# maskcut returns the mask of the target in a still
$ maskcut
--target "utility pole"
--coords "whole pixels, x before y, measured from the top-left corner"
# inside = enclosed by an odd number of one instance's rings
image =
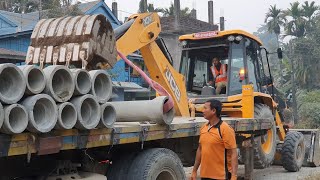
[[[39,8],[38,6],[39,14],[39,21],[42,17],[41,18],[42,8],[42,0],[39,0]]]
[[[295,70],[293,54],[294,52],[294,47],[293,49],[292,44],[290,41],[289,45],[290,49],[290,54],[292,73],[291,73],[292,89],[292,102],[293,116],[293,120],[295,124],[298,122],[297,106],[296,97],[296,91],[295,74]]]
[[[180,0],[174,0],[174,10],[175,24],[174,23],[175,30],[179,30],[180,28],[180,15],[181,17],[180,10]]]

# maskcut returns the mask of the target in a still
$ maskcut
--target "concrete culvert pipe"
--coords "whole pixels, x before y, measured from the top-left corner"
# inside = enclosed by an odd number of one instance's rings
[[[46,79],[44,75],[44,73],[38,66],[30,65],[24,65],[22,66],[17,66],[20,68],[24,75],[26,83],[26,89],[25,94],[28,95],[32,95],[41,93],[44,89],[46,84]]]
[[[66,67],[62,65],[51,65],[53,66],[49,66],[44,69],[44,73],[47,81],[46,82],[45,93],[48,94],[53,97],[54,100],[58,102],[65,102],[69,100],[72,96],[74,91],[75,86],[71,71]]]
[[[54,100],[49,95],[45,94],[39,94],[37,95],[31,96],[22,101],[22,105],[27,109],[29,121],[27,128],[29,131],[37,133],[39,132],[41,133],[45,133],[51,131],[54,127],[57,122],[57,117],[58,112],[57,107]]]
[[[89,92],[91,89],[91,79],[89,74],[86,70],[82,69],[71,69],[71,71],[73,75],[75,86],[74,96],[75,95],[83,95],[89,93]]]
[[[106,71],[104,70],[93,70],[89,72],[91,79],[92,85],[91,90],[90,92],[98,99],[99,103],[103,103],[107,102],[110,98],[112,94],[112,82],[110,77]]]
[[[72,129],[75,125],[77,121],[77,113],[75,107],[72,103],[68,102],[66,102],[64,103],[58,104],[58,118],[57,122],[55,126],[55,129],[63,130],[66,129]]]
[[[98,127],[101,128],[111,128],[113,127],[116,120],[116,112],[112,104],[108,103],[106,103],[101,105],[101,113],[100,122]]]
[[[2,133],[11,134],[16,134],[21,133],[27,128],[28,122],[28,115],[27,111],[25,107],[19,104],[13,104],[4,107],[4,122],[0,130]]]
[[[0,90],[0,101],[5,104],[12,104],[18,102],[23,96],[25,92],[26,86],[26,82],[24,76],[22,72],[18,67],[13,64],[8,63],[6,64],[0,64],[0,85],[1,83]]]
[[[0,129],[2,127],[4,120],[4,110],[2,105],[0,102]]]
[[[100,106],[97,100],[93,95],[89,94],[81,96],[72,98],[70,102],[75,106],[77,112],[78,120],[75,126],[78,129],[83,130],[96,128],[99,122],[100,118],[100,112],[101,114]]]
[[[163,113],[163,107],[164,103],[168,100],[168,97],[164,96],[160,96],[152,100],[142,101],[128,101],[110,102],[114,107],[116,111],[116,122],[143,122],[147,121],[159,124],[171,124],[172,121],[174,116],[174,109],[172,109],[166,113]]]

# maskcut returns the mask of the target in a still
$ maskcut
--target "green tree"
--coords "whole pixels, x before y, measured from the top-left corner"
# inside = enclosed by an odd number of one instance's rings
[[[285,23],[285,19],[283,17],[282,10],[277,8],[275,4],[274,6],[271,6],[266,14],[265,21],[265,23],[267,23],[268,30],[270,33],[274,33],[276,34],[277,42],[277,47],[279,47],[279,37],[281,30],[281,25],[282,27]],[[280,73],[280,83],[283,83],[284,80],[283,73]],[[279,64],[281,70],[283,69],[283,65],[281,60]]]
[[[166,8],[163,8],[161,11],[165,17],[172,16],[174,15],[174,5],[175,4],[171,3],[170,7]],[[188,7],[184,7],[186,8],[180,10],[180,15],[182,16],[186,16],[190,15],[191,12],[189,8]]]
[[[140,0],[139,4],[139,8],[138,13],[151,12],[162,12],[162,9],[156,8],[155,9],[153,4],[148,4],[146,0]]]
[[[278,38],[281,31],[281,25],[282,27],[285,23],[285,19],[283,17],[282,10],[277,8],[275,4],[274,6],[270,6],[270,7],[267,13],[266,12],[265,23],[267,23],[268,31],[271,33],[275,33]]]
[[[304,11],[303,10],[300,6],[300,3],[298,2],[292,2],[294,3],[290,3],[290,8],[284,11],[284,16],[288,21],[285,26],[286,34],[298,37],[302,37],[305,36],[306,20],[303,15],[304,15]]]
[[[29,13],[37,10],[38,8],[38,4],[39,4],[38,0],[7,0],[3,2],[2,2],[3,10],[6,10],[11,12],[20,13]]]
[[[319,9],[319,7],[315,5],[315,2],[313,1],[309,4],[308,0],[307,2],[306,0],[303,5],[302,3],[303,14],[306,19],[306,31],[309,32],[314,28],[315,24],[314,18],[315,18],[316,13]]]

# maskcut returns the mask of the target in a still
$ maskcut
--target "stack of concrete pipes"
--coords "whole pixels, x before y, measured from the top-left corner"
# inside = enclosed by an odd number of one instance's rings
[[[112,82],[109,76],[105,70],[96,70],[88,71],[81,69],[69,69],[65,66],[61,65],[52,65],[47,67],[42,70],[37,66],[31,65],[17,66],[13,64],[0,64],[0,132],[8,134],[15,134],[27,131],[38,133],[46,133],[54,129],[62,130],[75,128],[80,130],[84,130],[98,128],[112,128],[116,120],[124,122],[131,121],[147,121],[162,124],[171,124],[174,114],[173,110],[163,114],[163,106],[168,97],[159,97],[150,101],[136,101],[114,102],[108,102],[112,93]]]

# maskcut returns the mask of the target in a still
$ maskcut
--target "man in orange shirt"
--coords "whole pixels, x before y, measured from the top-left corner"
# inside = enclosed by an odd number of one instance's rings
[[[211,73],[209,75],[209,83],[211,86],[215,86],[216,90],[216,94],[219,95],[221,92],[222,88],[223,88],[227,86],[227,65],[225,64],[221,64],[220,59],[216,58],[213,58],[212,61],[212,65],[210,68]],[[213,83],[213,79],[215,79],[215,83]]]
[[[196,180],[197,175],[197,171],[201,163],[200,172],[200,176],[202,180],[215,180],[226,179],[237,180],[238,161],[237,148],[235,137],[235,132],[227,123],[222,121],[220,116],[221,114],[222,105],[220,101],[214,100],[210,100],[205,103],[204,108],[203,114],[205,119],[210,121],[202,127],[200,131],[199,147],[196,154],[196,158],[192,173],[191,180]]]

